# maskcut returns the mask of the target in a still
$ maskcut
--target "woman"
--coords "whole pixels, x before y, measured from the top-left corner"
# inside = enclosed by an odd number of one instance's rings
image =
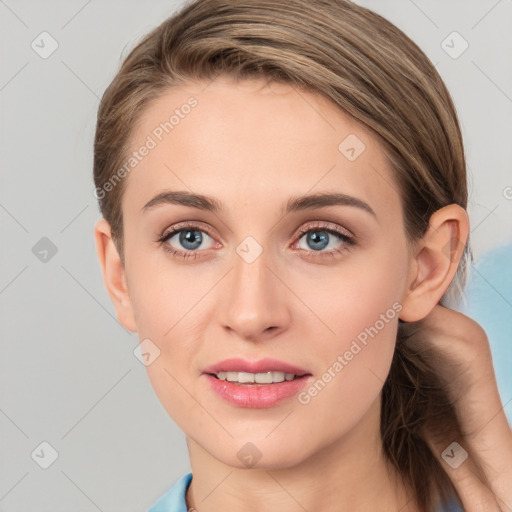
[[[250,1],[198,0],[188,4],[145,37],[127,57],[100,102],[95,142],[94,180],[103,218],[96,225],[95,236],[105,283],[123,326],[139,335],[149,378],[165,409],[186,435],[192,470],[151,508],[151,512],[181,510],[379,511],[508,510],[511,506],[512,433],[501,406],[485,332],[471,319],[446,307],[462,289],[469,250],[465,156],[457,115],[448,91],[429,59],[403,32],[375,13],[344,0],[254,0]]]

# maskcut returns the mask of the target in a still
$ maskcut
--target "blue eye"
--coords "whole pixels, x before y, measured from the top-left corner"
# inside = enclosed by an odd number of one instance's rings
[[[310,244],[314,251],[318,251],[326,248],[330,241],[330,236],[332,233],[326,231],[312,230],[306,233],[302,238],[306,237],[306,243]]]
[[[165,251],[166,250],[174,255],[179,255],[185,258],[190,257],[198,257],[195,254],[203,242],[206,235],[206,237],[212,240],[208,234],[197,226],[190,226],[180,229],[174,229],[164,234],[158,241],[164,244]],[[173,238],[177,238],[177,241],[182,248],[186,249],[186,252],[179,248],[175,249],[170,242]]]
[[[321,253],[317,256],[333,256],[338,253],[340,253],[347,249],[347,245],[354,245],[355,243],[354,239],[346,234],[336,229],[330,228],[324,225],[311,228],[302,229],[300,232],[299,243],[305,238],[306,247],[300,247],[300,249],[314,253]],[[335,243],[336,239],[342,243],[336,247],[331,247],[329,251],[324,251],[329,245]],[[313,254],[314,258],[317,255]],[[333,236],[335,240],[333,241]]]
[[[183,230],[176,234],[178,238],[180,244],[187,249],[192,250],[197,249],[201,244],[203,240],[202,232],[198,230]]]

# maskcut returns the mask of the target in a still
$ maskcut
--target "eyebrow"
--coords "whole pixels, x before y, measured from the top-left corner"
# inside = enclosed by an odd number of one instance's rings
[[[376,217],[374,210],[367,203],[360,199],[355,197],[340,193],[317,193],[317,194],[294,197],[290,198],[281,212],[283,215],[288,213],[310,209],[317,209],[330,206],[349,206],[361,209]],[[154,197],[142,207],[143,213],[158,206],[166,204],[173,204],[196,208],[202,210],[218,213],[225,209],[222,202],[210,196],[197,194],[186,191],[163,191]]]

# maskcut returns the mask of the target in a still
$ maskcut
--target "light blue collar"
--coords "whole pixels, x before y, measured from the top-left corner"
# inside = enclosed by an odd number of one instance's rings
[[[188,473],[182,477],[163,495],[148,509],[148,512],[187,512],[186,498],[186,493],[189,485],[192,479],[192,473]]]

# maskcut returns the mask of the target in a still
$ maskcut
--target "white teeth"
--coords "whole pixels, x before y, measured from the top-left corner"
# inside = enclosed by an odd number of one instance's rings
[[[262,373],[234,372],[227,372],[221,371],[216,374],[219,380],[226,380],[231,382],[248,383],[270,384],[273,383],[283,382],[284,380],[289,381],[293,380],[296,376],[294,374],[281,372],[277,371],[273,371]]]
[[[292,380],[294,378],[294,374],[284,374],[283,372],[271,372],[272,374],[272,381],[275,382],[281,382],[285,380],[286,376],[287,375],[291,376],[292,377],[288,380]]]

